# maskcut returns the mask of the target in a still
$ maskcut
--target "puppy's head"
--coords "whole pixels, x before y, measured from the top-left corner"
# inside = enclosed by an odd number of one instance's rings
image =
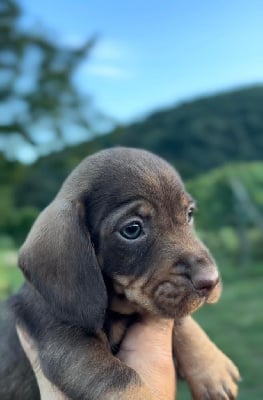
[[[221,292],[221,283],[216,265],[208,250],[195,234],[193,225],[194,201],[185,191],[183,184],[175,169],[159,157],[145,151],[132,149],[116,149],[108,153],[109,158],[105,155],[105,165],[108,171],[103,173],[99,179],[100,187],[97,186],[91,203],[89,221],[97,256],[104,276],[110,279],[117,295],[110,306],[117,311],[125,312],[124,304],[127,299],[132,311],[147,312],[174,318],[181,317],[194,311],[204,303],[217,301]]]
[[[67,179],[53,202],[42,212],[33,226],[20,252],[19,263],[26,277],[42,295],[53,311],[60,319],[82,326],[93,333],[101,328],[108,303],[105,281],[137,311],[154,313],[166,317],[179,317],[193,311],[206,301],[213,301],[218,298],[220,291],[220,282],[216,266],[208,251],[195,235],[192,224],[193,202],[189,195],[185,193],[183,185],[176,171],[163,160],[143,150],[118,148],[103,151],[84,160]]]

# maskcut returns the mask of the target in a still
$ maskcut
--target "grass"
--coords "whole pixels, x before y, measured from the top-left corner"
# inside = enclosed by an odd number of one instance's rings
[[[9,249],[5,250],[0,248],[0,300],[4,299],[19,288],[23,279],[22,274],[16,266],[17,262],[17,252],[13,249]]]
[[[234,265],[224,266],[222,270],[224,285],[223,295],[219,303],[215,305],[206,305],[200,311],[195,314],[195,317],[215,343],[228,355],[232,358],[239,368],[243,379],[240,385],[240,393],[238,399],[243,400],[251,399],[256,400],[262,400],[263,386],[262,372],[263,358],[263,348],[262,344],[263,326],[263,315],[262,311],[263,303],[262,299],[263,277],[263,264],[259,263],[251,266],[249,270],[244,271]],[[0,249],[0,298],[5,298],[19,287],[22,281],[22,275],[16,267],[16,254],[15,250],[9,249],[8,250]],[[184,382],[179,384],[178,400],[190,400],[191,397]]]

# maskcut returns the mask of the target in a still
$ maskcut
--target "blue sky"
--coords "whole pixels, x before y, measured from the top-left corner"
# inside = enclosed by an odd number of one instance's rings
[[[82,90],[92,95],[96,107],[118,121],[129,122],[161,107],[169,106],[186,99],[190,99],[205,94],[254,83],[263,83],[263,0],[219,0],[215,1],[207,0],[198,1],[194,0],[175,1],[161,0],[144,1],[140,0],[127,1],[77,0],[73,1],[65,0],[22,0],[22,5],[27,14],[26,24],[42,26],[49,29],[51,35],[55,35],[58,39],[73,46],[80,43],[94,34],[98,34],[100,38],[89,59],[82,65],[77,78]]]

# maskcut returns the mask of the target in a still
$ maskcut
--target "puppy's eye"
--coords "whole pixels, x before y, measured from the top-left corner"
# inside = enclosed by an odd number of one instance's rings
[[[125,238],[130,240],[134,240],[138,238],[141,235],[142,231],[141,223],[134,221],[120,230],[120,234]]]
[[[187,214],[187,219],[188,223],[191,223],[193,219],[194,209],[194,207],[190,207]]]

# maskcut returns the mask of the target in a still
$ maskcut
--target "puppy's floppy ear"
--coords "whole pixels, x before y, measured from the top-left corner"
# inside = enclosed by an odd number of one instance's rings
[[[107,306],[107,294],[104,282],[85,222],[85,213],[84,206],[78,201],[61,199],[61,197],[55,199],[40,215],[33,226],[26,241],[20,250],[19,259],[19,265],[27,279],[31,282],[50,306],[53,313],[60,319],[83,327],[90,332],[95,332],[102,328],[105,310]]]

